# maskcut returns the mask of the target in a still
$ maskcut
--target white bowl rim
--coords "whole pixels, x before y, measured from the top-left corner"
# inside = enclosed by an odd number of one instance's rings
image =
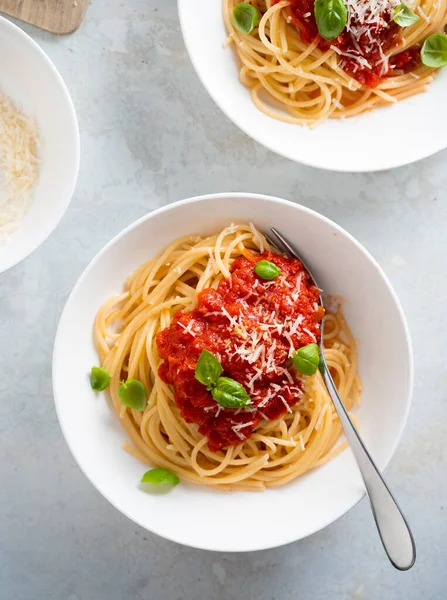
[[[399,314],[405,337],[408,366],[408,393],[404,411],[393,443],[390,447],[388,454],[380,471],[384,471],[395,453],[406,425],[410,411],[413,392],[414,376],[414,365],[411,338],[405,315],[398,297],[388,278],[378,263],[366,249],[349,233],[330,219],[314,210],[299,204],[273,196],[263,194],[238,192],[221,193],[205,194],[174,202],[150,212],[135,221],[116,235],[100,250],[83,271],[68,297],[60,318],[56,333],[53,350],[52,381],[55,407],[60,426],[67,445],[81,470],[97,491],[115,508],[133,522],[145,529],[165,539],[183,545],[187,545],[184,541],[173,536],[166,535],[155,524],[150,527],[140,519],[133,516],[106,492],[90,477],[88,464],[80,459],[75,446],[72,442],[63,422],[61,407],[57,394],[55,382],[57,370],[60,340],[63,320],[71,299],[82,285],[87,274],[111,247],[121,239],[144,222],[161,213],[173,210],[178,206],[192,204],[209,200],[228,198],[235,198],[239,199],[248,198],[272,201],[294,207],[317,218],[322,220],[347,237],[357,248],[364,255],[368,258],[378,271],[393,299]],[[188,547],[217,552],[248,552],[265,550],[275,547],[280,547],[298,541],[296,537],[285,535],[282,542],[273,546],[269,544],[234,548],[217,548],[207,545],[196,545],[192,542],[187,543]],[[363,489],[354,497],[353,501],[336,515],[331,517],[299,539],[304,539],[325,528],[336,521],[348,512],[363,499],[366,493]]]
[[[54,63],[40,46],[24,31],[5,17],[0,16],[0,27],[4,27],[20,37],[24,45],[28,45],[30,49],[39,55],[53,73],[60,86],[61,90],[66,102],[73,128],[75,161],[73,165],[72,175],[69,181],[67,181],[67,191],[65,202],[58,203],[58,209],[54,211],[54,221],[46,228],[42,230],[42,235],[38,235],[24,255],[13,260],[4,268],[0,269],[0,273],[5,272],[23,261],[36,251],[50,236],[56,228],[64,215],[70,203],[73,196],[78,178],[80,165],[80,135],[77,117],[73,102],[67,87],[63,79]]]
[[[374,165],[366,167],[361,164],[352,166],[331,166],[323,162],[307,159],[305,154],[297,158],[293,153],[286,150],[282,147],[274,147],[274,145],[269,143],[268,139],[264,139],[258,134],[256,130],[252,130],[247,127],[243,118],[238,118],[237,112],[232,113],[225,108],[220,101],[218,94],[214,93],[203,76],[191,47],[189,35],[187,33],[188,29],[185,25],[185,17],[184,13],[187,9],[187,0],[177,0],[179,19],[181,29],[184,43],[189,57],[195,72],[200,81],[207,92],[217,106],[231,122],[249,137],[273,153],[299,164],[327,171],[345,173],[369,173],[385,171],[413,164],[437,153],[443,150],[447,147],[447,141],[438,143],[428,151],[424,152],[409,159],[402,160],[396,151],[394,160],[388,160],[384,162],[377,161]]]

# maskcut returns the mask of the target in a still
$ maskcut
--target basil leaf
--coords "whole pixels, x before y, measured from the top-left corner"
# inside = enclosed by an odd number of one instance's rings
[[[347,21],[347,7],[343,0],[315,0],[314,5],[315,18],[320,35],[325,39],[330,41],[336,38],[345,28]]]
[[[179,484],[180,480],[177,475],[166,469],[162,468],[155,468],[146,472],[143,476],[141,480],[142,483],[159,484],[165,484],[174,486]]]
[[[143,385],[140,381],[134,379],[130,379],[121,383],[118,392],[122,404],[130,408],[141,411],[145,410],[147,402],[145,389]]]
[[[438,68],[447,65],[447,36],[442,34],[433,34],[426,39],[421,50],[421,59],[423,64],[429,67]]]
[[[297,350],[296,350],[293,356],[293,361],[294,367],[304,375],[313,375],[316,371],[319,366],[320,360],[318,345],[316,344],[309,344]]]
[[[233,8],[232,15],[232,22],[235,28],[242,33],[247,34],[251,33],[257,24],[259,19],[259,12],[255,7],[248,3],[239,3]]]
[[[406,4],[402,3],[394,9],[393,21],[402,27],[406,27],[410,26],[418,21],[419,18]]]
[[[223,370],[222,366],[213,354],[207,350],[202,350],[195,369],[195,378],[204,385],[206,385],[209,391],[216,383]]]
[[[276,278],[282,271],[273,263],[265,260],[260,260],[256,265],[254,270],[256,274],[260,277],[265,280],[272,280]]]
[[[110,380],[110,376],[108,372],[104,369],[99,367],[92,367],[90,377],[90,383],[93,390],[98,391],[102,391],[106,389],[109,384]]]
[[[216,385],[211,392],[215,401],[222,406],[229,408],[238,408],[247,406],[251,404],[250,398],[245,389],[240,383],[230,378],[224,377],[220,377],[217,381]]]

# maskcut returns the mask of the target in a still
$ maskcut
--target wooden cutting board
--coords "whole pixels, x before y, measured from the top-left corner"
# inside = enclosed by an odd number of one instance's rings
[[[8,15],[32,24],[38,27],[54,33],[61,34],[72,32],[79,27],[86,11],[90,0],[0,0],[0,11]]]

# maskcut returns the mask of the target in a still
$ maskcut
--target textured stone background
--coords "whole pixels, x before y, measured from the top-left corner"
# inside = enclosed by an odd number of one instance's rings
[[[447,513],[447,431],[445,347],[446,315],[446,153],[395,171],[369,175],[334,174],[303,167],[271,154],[239,132],[217,109],[200,84],[188,60],[181,37],[174,0],[94,0],[83,26],[72,36],[59,38],[25,27],[53,59],[72,93],[81,129],[82,156],[79,182],[71,206],[53,236],[25,262],[0,277],[0,600],[209,600],[213,599],[306,600],[429,600],[446,598]],[[373,253],[392,280],[406,311],[414,342],[416,375],[413,409],[401,445],[386,473],[413,527],[418,547],[418,562],[411,572],[402,574],[391,569],[381,549],[366,500],[333,525],[313,537],[281,549],[243,555],[214,554],[181,547],[147,533],[114,510],[91,486],[71,458],[57,423],[51,388],[51,354],[56,326],[67,295],[86,264],[121,229],[151,209],[188,196],[215,191],[251,191],[275,194],[313,207],[345,227]],[[390,355],[390,369],[397,358]]]

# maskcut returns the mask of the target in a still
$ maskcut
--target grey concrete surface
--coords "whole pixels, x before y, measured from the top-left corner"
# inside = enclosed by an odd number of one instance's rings
[[[410,167],[371,175],[332,174],[301,166],[271,154],[238,131],[210,100],[191,67],[180,35],[175,0],[94,0],[82,27],[72,36],[58,38],[24,26],[54,60],[72,93],[81,126],[82,158],[78,186],[70,208],[52,237],[26,261],[0,277],[0,600],[251,600],[440,600],[446,597],[447,531],[447,386],[445,350],[447,279],[447,155],[446,151]],[[410,573],[398,573],[390,567],[379,544],[366,501],[321,533],[285,548],[243,555],[214,554],[181,547],[150,534],[123,517],[95,491],[74,462],[64,442],[54,410],[51,383],[51,355],[56,326],[67,295],[84,267],[110,238],[145,212],[184,197],[208,192],[241,190],[270,193],[300,202],[323,213],[345,227],[373,253],[392,280],[406,311],[414,343],[416,375],[413,408],[401,445],[386,473],[413,526],[418,548],[418,562]],[[390,357],[390,369],[398,357]]]

